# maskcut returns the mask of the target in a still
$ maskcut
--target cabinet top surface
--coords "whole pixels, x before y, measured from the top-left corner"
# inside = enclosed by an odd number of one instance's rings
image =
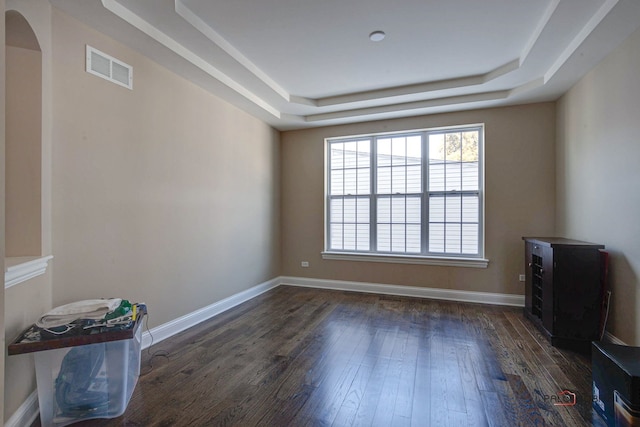
[[[523,240],[530,242],[534,242],[545,246],[556,247],[568,246],[573,247],[586,247],[593,248],[604,249],[604,245],[559,237],[523,237]]]

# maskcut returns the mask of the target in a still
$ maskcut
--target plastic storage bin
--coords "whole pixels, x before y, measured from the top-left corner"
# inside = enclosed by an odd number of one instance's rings
[[[141,341],[141,328],[137,328],[133,338],[37,352],[34,354],[41,422],[43,427],[56,426],[65,426],[83,420],[97,418],[113,418],[123,414],[133,393],[140,371]]]
[[[130,324],[84,330],[71,328],[71,332],[58,335],[43,334],[43,330],[34,325],[24,331],[8,348],[8,355],[34,353],[41,423],[43,427],[56,426],[64,426],[84,420],[98,418],[114,418],[123,414],[131,398],[140,373],[142,324],[146,311],[146,306],[137,304],[138,316]]]

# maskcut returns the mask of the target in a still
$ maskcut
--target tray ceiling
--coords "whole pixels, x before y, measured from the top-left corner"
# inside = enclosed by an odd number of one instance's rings
[[[381,0],[319,1],[281,0],[51,0],[54,5],[80,20],[116,39],[279,129],[290,129],[551,100],[555,100],[640,26],[640,2],[633,0],[548,0],[544,1],[464,0],[404,0],[393,3]],[[370,41],[369,33],[382,30],[386,36],[381,42]]]

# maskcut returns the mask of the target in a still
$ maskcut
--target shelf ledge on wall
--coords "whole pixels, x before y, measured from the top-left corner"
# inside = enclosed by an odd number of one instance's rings
[[[48,262],[53,258],[52,254],[47,256],[41,256],[9,257],[5,258],[5,289],[9,288],[13,286],[45,273],[48,266]]]

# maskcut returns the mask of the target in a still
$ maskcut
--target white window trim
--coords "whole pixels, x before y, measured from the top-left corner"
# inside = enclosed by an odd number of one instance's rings
[[[488,268],[489,259],[485,258],[485,235],[486,231],[485,214],[485,199],[486,195],[485,180],[485,146],[484,123],[472,123],[462,125],[404,130],[376,133],[331,137],[325,138],[325,160],[324,171],[325,175],[324,182],[325,189],[324,200],[324,225],[325,235],[324,240],[325,250],[321,252],[322,259],[333,260],[393,263],[478,268]],[[328,145],[332,140],[341,139],[352,139],[368,137],[390,135],[452,130],[468,127],[480,127],[482,131],[482,139],[480,159],[480,221],[482,225],[479,238],[479,253],[478,257],[461,256],[457,255],[445,256],[398,254],[391,254],[380,252],[364,252],[332,251],[326,246],[329,240],[328,235],[328,199],[327,195],[328,187]]]
[[[392,263],[443,266],[458,267],[483,268],[487,268],[489,263],[489,259],[481,258],[450,257],[418,256],[399,254],[369,253],[339,252],[325,251],[321,253],[323,259],[330,260],[357,261],[367,262]]]

